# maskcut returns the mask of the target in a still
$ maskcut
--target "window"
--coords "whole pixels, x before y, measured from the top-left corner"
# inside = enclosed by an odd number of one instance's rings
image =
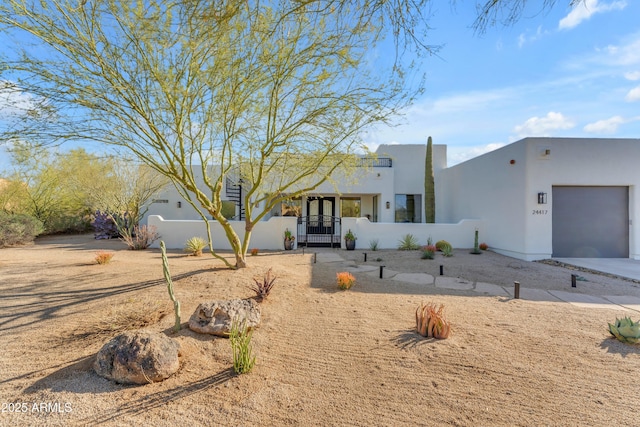
[[[341,198],[341,217],[360,217],[361,211],[361,202],[360,198]]]
[[[289,200],[281,203],[281,216],[295,216],[300,217],[302,214],[302,204],[300,198]]]
[[[421,213],[422,207],[420,194],[413,195],[409,194],[396,194],[395,199],[395,222],[421,223]]]

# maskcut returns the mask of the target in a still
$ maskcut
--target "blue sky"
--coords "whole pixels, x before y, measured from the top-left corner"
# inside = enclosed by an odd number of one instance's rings
[[[567,1],[558,0],[554,8],[546,13],[532,8],[513,26],[489,28],[483,35],[476,35],[471,27],[476,16],[473,2],[457,2],[454,9],[444,2],[433,11],[429,44],[442,45],[437,57],[429,57],[424,64],[427,75],[426,92],[406,113],[397,127],[378,129],[366,136],[366,142],[371,150],[384,143],[425,143],[428,136],[432,136],[435,144],[446,144],[448,148],[448,164],[452,165],[528,136],[587,137],[619,137],[640,138],[640,2],[591,0],[570,9]]]
[[[372,151],[380,144],[403,143],[424,143],[430,134],[435,143],[448,145],[449,166],[528,136],[591,137],[640,137],[640,3],[629,0],[587,0],[573,8],[568,7],[569,0],[558,0],[552,10],[541,12],[532,6],[515,25],[508,27],[491,27],[482,35],[475,34],[471,27],[476,16],[475,2],[469,0],[453,2],[434,1],[430,23],[432,29],[426,44],[442,46],[438,55],[427,58],[424,64],[427,79],[425,93],[398,121],[398,126],[391,128],[378,128],[365,136],[365,141]],[[6,156],[0,152],[0,171],[8,166]],[[543,1],[534,1],[536,8]]]

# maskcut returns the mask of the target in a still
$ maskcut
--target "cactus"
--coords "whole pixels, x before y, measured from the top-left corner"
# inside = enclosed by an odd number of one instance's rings
[[[425,223],[435,223],[435,190],[433,166],[433,158],[432,139],[430,135],[428,138],[427,145],[425,163],[425,179],[424,183],[425,201]]]
[[[173,284],[170,273],[169,269],[168,260],[166,254],[166,247],[164,241],[161,241],[160,244],[162,260],[163,268],[163,272],[167,286],[170,298],[174,305],[175,323],[174,327],[174,331],[178,332],[181,328],[180,311],[180,303],[175,297],[173,289]]]
[[[479,247],[479,232],[476,228],[475,232],[474,247],[473,251],[471,251],[471,254],[480,254],[482,253]]]
[[[624,343],[636,344],[640,342],[640,322],[633,322],[630,317],[626,317],[622,319],[616,319],[616,322],[613,324],[609,323],[609,330],[612,335],[620,341]]]

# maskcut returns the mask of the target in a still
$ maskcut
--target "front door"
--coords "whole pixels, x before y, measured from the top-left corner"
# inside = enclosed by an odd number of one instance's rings
[[[308,217],[307,234],[333,234],[334,228],[335,204],[335,197],[326,197],[324,198],[315,198],[307,200],[307,209]]]

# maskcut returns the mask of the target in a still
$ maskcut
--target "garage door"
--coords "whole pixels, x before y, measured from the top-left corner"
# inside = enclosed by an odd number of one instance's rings
[[[594,187],[572,186],[554,186],[552,190],[552,221],[553,257],[618,258],[629,258],[629,195],[628,187]]]

